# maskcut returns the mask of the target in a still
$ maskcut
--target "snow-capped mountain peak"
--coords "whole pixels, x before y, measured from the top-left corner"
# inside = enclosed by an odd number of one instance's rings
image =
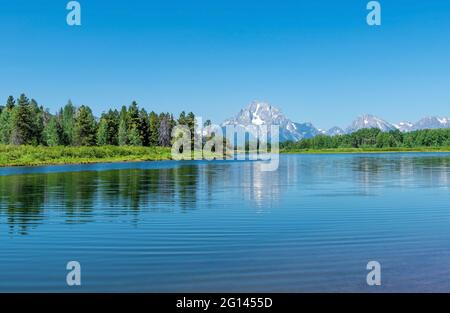
[[[413,127],[414,123],[408,121],[404,121],[397,124],[394,124],[395,127],[402,132],[407,132],[411,131],[412,127]]]
[[[355,120],[352,123],[346,130],[346,133],[351,133],[361,129],[368,128],[375,128],[379,129],[383,131],[389,131],[397,129],[394,125],[380,118],[370,114],[366,114],[359,117]]]
[[[319,132],[312,124],[308,123],[301,124],[292,122],[292,121],[284,116],[279,109],[266,102],[253,101],[250,105],[240,111],[235,117],[225,120],[222,126],[231,125],[245,127],[252,125],[258,126],[263,125],[280,125],[280,141],[292,140],[295,141],[305,138],[309,138],[318,134]]]
[[[450,118],[445,117],[441,117],[432,116],[423,118],[417,122],[412,126],[411,130],[430,129],[446,128],[450,128]]]
[[[325,133],[325,134],[329,136],[333,136],[346,134],[345,133],[345,131],[341,128],[336,126],[331,128]]]

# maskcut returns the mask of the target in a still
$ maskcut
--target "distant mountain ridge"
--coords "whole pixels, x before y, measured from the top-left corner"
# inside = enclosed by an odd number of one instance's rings
[[[383,131],[391,131],[396,129],[396,127],[392,124],[380,118],[373,115],[367,114],[366,114],[359,117],[355,120],[352,123],[348,128],[347,126],[345,133],[351,133],[361,129],[368,128],[377,128]]]
[[[282,114],[281,110],[266,102],[254,101],[242,110],[235,116],[224,121],[222,126],[232,125],[236,126],[245,127],[252,125],[258,126],[261,125],[280,125],[280,141],[297,141],[306,138],[311,138],[321,134],[332,136],[347,134],[366,128],[376,128],[382,131],[388,131],[399,130],[402,132],[407,132],[417,130],[427,129],[450,128],[450,118],[433,116],[423,118],[414,123],[405,121],[395,124],[387,121],[379,117],[369,114],[362,115],[355,119],[345,130],[337,126],[333,127],[328,130],[321,130],[317,128],[310,122],[298,123],[293,121]]]
[[[222,127],[230,125],[246,128],[245,127],[252,125],[258,126],[263,125],[280,125],[280,141],[289,141],[287,140],[297,141],[304,138],[310,138],[315,136],[320,133],[311,123],[295,123],[283,115],[279,109],[265,102],[254,101],[247,107],[241,110],[235,117],[227,119],[222,123]]]

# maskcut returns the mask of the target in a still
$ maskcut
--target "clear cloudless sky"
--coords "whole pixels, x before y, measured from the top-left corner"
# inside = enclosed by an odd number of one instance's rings
[[[70,98],[77,105],[88,104],[96,115],[112,107],[117,108],[134,100],[148,110],[178,112],[182,110],[192,111],[217,123],[235,114],[252,100],[265,100],[280,108],[288,117],[297,122],[310,121],[318,127],[345,126],[362,113],[372,113],[393,122],[418,119],[430,115],[450,116],[450,0],[382,0],[382,26],[370,27],[366,24],[367,0],[320,0],[310,1],[294,0],[127,0],[122,1],[81,0],[82,26],[72,28],[66,24],[66,0],[0,0],[0,96],[3,103],[10,94],[17,96],[23,92],[54,112]]]

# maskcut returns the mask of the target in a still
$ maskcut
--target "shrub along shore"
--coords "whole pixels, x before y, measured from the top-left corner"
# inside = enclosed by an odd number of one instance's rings
[[[421,152],[425,153],[440,152],[450,152],[450,146],[446,147],[426,147],[408,148],[404,147],[390,148],[332,148],[310,149],[284,149],[280,150],[280,153],[285,154],[353,154],[364,153],[368,154],[375,153],[412,153],[416,152],[417,153]]]
[[[0,145],[0,167],[19,166],[36,166],[53,165],[76,164],[106,163],[117,162],[159,161],[171,159],[171,148],[167,147],[149,147],[115,146],[81,147],[68,147],[60,146],[54,147],[34,146]],[[450,152],[450,147],[425,147],[421,148],[347,148],[325,149],[284,149],[280,150],[280,154],[333,154],[364,153],[385,153],[408,152]]]
[[[135,147],[129,146],[125,147],[111,146],[89,147],[68,147],[60,146],[54,147],[28,146],[0,145],[0,167],[13,166],[29,166],[50,165],[73,164],[80,164],[116,162],[147,161],[170,160],[171,150],[167,147]]]

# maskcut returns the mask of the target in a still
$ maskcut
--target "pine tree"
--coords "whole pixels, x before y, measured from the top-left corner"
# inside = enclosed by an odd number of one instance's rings
[[[139,131],[137,125],[133,125],[129,131],[128,136],[129,145],[134,146],[142,146],[142,142]]]
[[[191,132],[191,134],[194,134],[194,130],[195,124],[196,123],[195,116],[193,112],[189,112],[186,118],[186,124],[189,128]]]
[[[103,113],[99,123],[97,134],[97,141],[98,145],[118,145],[119,119],[119,114],[117,110],[109,110],[107,114]]]
[[[63,143],[66,145],[73,145],[74,143],[74,131],[75,117],[76,109],[75,107],[70,100],[67,103],[64,107],[61,113],[61,122],[63,130]]]
[[[128,131],[128,136],[127,140],[129,145],[136,146],[141,146],[142,144],[142,140],[140,136],[139,121],[140,123],[139,115],[139,111],[137,103],[133,101],[129,108],[127,113]]]
[[[30,103],[30,108],[32,116],[33,124],[33,139],[32,141],[36,144],[43,144],[44,142],[43,132],[44,130],[44,122],[45,112],[43,106],[39,107],[37,102],[33,99],[32,99]]]
[[[19,97],[18,104],[14,109],[12,116],[12,124],[11,143],[16,145],[27,144],[31,144],[36,143],[34,139],[34,127],[33,114],[30,102],[26,96],[23,94]]]
[[[159,143],[159,132],[160,122],[157,114],[153,111],[152,111],[149,116],[149,122],[150,126],[149,127],[149,145],[152,146],[157,146]]]
[[[120,118],[118,132],[118,143],[120,146],[124,146],[128,144],[128,114],[127,110],[125,106],[123,106],[120,113]]]
[[[75,121],[74,136],[74,140],[76,145],[83,146],[92,146],[96,144],[96,122],[92,113],[91,109],[88,107],[83,105],[79,109],[77,113]]]
[[[129,107],[127,114],[127,118],[129,125],[129,129],[133,128],[131,127],[136,127],[139,123],[139,109],[136,101],[133,101],[131,105]]]
[[[46,125],[43,132],[44,141],[47,146],[58,146],[62,144],[63,129],[57,117],[53,116]]]
[[[0,115],[0,143],[3,144],[10,144],[11,139],[12,127],[12,113],[15,106],[15,101],[13,96],[9,96],[7,100],[7,102]]]
[[[191,135],[191,139],[192,149],[194,149],[194,142],[196,134],[195,135],[196,120],[195,116],[193,112],[189,112],[186,118],[186,122],[189,129]]]
[[[119,121],[119,112],[116,110],[110,110],[108,113],[108,123],[109,143],[111,145],[118,145],[118,141]]]
[[[139,112],[139,123],[138,127],[141,141],[143,146],[149,146],[149,127],[150,129],[149,121],[149,117],[145,109],[141,109]]]
[[[6,109],[12,110],[14,108],[15,104],[15,100],[13,96],[11,95],[10,95],[7,100],[6,107],[5,105]]]
[[[185,111],[182,111],[180,114],[179,118],[178,119],[178,124],[181,125],[187,125],[187,120]]]
[[[100,120],[97,132],[97,144],[100,146],[108,145],[109,143],[109,138],[108,123],[106,118],[102,117]]]

